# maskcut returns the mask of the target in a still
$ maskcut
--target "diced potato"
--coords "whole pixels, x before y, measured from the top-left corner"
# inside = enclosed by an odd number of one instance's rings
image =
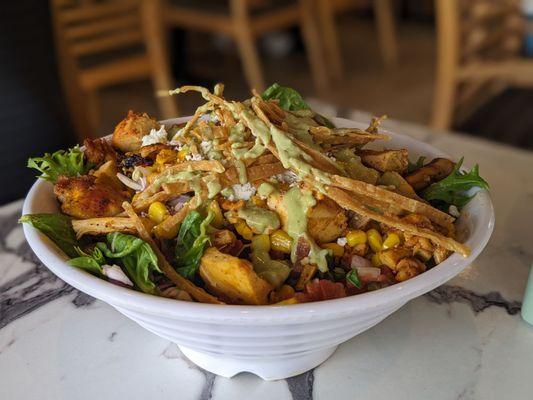
[[[360,154],[363,164],[382,172],[393,171],[403,174],[407,171],[408,163],[408,153],[406,149],[399,149],[395,150],[384,150],[380,151],[372,150],[363,150]]]
[[[254,271],[252,265],[249,261],[226,254],[222,253],[215,248],[208,248],[205,252],[201,260],[200,269],[200,275],[205,282],[208,289],[216,295],[232,304],[264,305],[268,303],[268,295],[274,289],[269,283],[259,277]]]
[[[316,240],[319,243],[326,243],[335,241],[339,237],[344,235],[347,227],[347,218],[343,209],[330,199],[323,199],[316,204],[308,213],[308,231],[312,238]]]

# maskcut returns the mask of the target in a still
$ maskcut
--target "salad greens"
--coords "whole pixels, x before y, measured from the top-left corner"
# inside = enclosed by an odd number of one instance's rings
[[[209,238],[207,234],[207,228],[213,219],[215,214],[209,207],[209,212],[205,218],[196,210],[190,212],[185,218],[182,223],[177,237],[176,254],[176,271],[186,278],[193,278],[199,267],[200,261]]]
[[[411,173],[420,168],[424,166],[424,164],[426,157],[422,156],[420,156],[415,163],[411,163],[410,159],[408,162],[408,164],[407,173]]]
[[[278,100],[280,107],[287,111],[307,110],[311,108],[309,106],[304,100],[302,96],[295,90],[289,87],[282,86],[277,83],[275,83],[265,90],[261,96],[265,100]],[[314,118],[316,122],[329,128],[335,128],[335,125],[327,118],[317,113],[316,112]]]
[[[97,247],[105,257],[113,259],[119,259],[125,270],[126,274],[134,283],[139,289],[145,293],[154,294],[156,290],[156,286],[152,281],[150,277],[150,272],[162,272],[159,267],[157,257],[148,243],[135,236],[118,232],[113,232],[106,235],[107,243],[100,242],[96,244]]]
[[[346,275],[346,280],[359,289],[362,288],[362,284],[358,275],[357,270],[353,269],[351,269]]]
[[[56,183],[60,176],[77,176],[86,174],[92,167],[91,163],[86,162],[83,151],[77,146],[76,146],[67,150],[60,150],[53,153],[46,153],[41,157],[34,157],[29,159],[27,166],[38,170],[41,174],[39,178],[55,183]]]
[[[469,171],[459,171],[463,162],[463,158],[461,158],[452,171],[447,177],[431,185],[422,192],[422,197],[426,200],[432,203],[438,207],[445,208],[450,205],[454,205],[460,209],[470,201],[473,196],[466,193],[470,188],[478,187],[484,189],[488,189],[489,185],[484,179],[479,176],[479,167],[477,164]]]
[[[275,83],[272,85],[263,92],[262,97],[265,100],[273,100],[275,99],[279,101],[279,106],[283,109],[289,111],[295,111],[305,109],[309,109],[309,106],[305,102],[302,96],[295,90],[289,87],[285,87],[278,84],[279,83]]]
[[[70,259],[67,263],[72,266],[74,266],[83,269],[92,274],[97,276],[104,277],[102,267],[106,262],[105,258],[99,248],[95,247],[90,254],[83,251],[78,247],[75,248],[80,256],[75,258]]]
[[[28,223],[40,231],[53,241],[64,253],[70,257],[77,257],[79,254],[76,248],[79,248],[80,244],[77,239],[71,223],[71,218],[62,214],[26,214],[19,219],[19,223]]]

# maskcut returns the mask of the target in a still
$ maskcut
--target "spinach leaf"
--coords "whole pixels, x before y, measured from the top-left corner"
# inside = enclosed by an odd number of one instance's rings
[[[125,234],[118,232],[111,232],[106,237],[107,244],[101,242],[97,243],[97,248],[108,258],[119,259],[125,269],[127,275],[141,291],[151,294],[155,293],[156,286],[152,281],[150,277],[150,272],[161,272],[158,263],[157,257],[148,243],[132,235]]]
[[[273,100],[275,99],[279,101],[279,106],[283,109],[289,111],[293,111],[305,109],[309,109],[309,106],[305,102],[302,96],[295,90],[289,87],[284,87],[278,84],[279,83],[275,83],[272,85],[263,92],[262,97],[265,100]]]
[[[204,252],[206,244],[210,240],[206,232],[208,226],[214,218],[214,213],[209,207],[209,212],[205,218],[197,211],[193,210],[187,215],[181,224],[177,239],[176,252],[176,270],[184,277],[190,279],[194,277],[199,267],[201,258]]]
[[[55,183],[56,183],[60,176],[77,176],[86,174],[92,167],[92,165],[86,162],[84,154],[80,149],[78,145],[67,150],[60,150],[53,153],[46,153],[41,157],[34,157],[29,159],[27,166],[30,168],[34,168],[40,172],[39,178]]]
[[[80,256],[75,258],[70,259],[67,263],[72,266],[74,266],[83,269],[92,274],[100,277],[104,276],[102,269],[102,265],[104,265],[106,261],[101,251],[98,247],[95,247],[91,253],[89,254],[83,251],[78,247],[75,248]]]
[[[71,223],[71,218],[61,214],[27,214],[22,216],[19,220],[20,223],[28,223],[40,231],[53,241],[64,253],[70,257],[75,257],[79,255],[76,249],[80,244],[77,239]]]
[[[479,176],[479,166],[476,164],[469,172],[459,170],[463,162],[463,158],[461,158],[452,171],[447,177],[431,185],[422,192],[422,197],[426,200],[437,205],[444,206],[454,205],[460,209],[470,201],[473,196],[466,193],[469,189],[476,187],[484,189],[488,189],[489,185],[484,179]]]

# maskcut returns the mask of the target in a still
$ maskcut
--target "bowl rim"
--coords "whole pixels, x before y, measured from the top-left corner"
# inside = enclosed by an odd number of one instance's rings
[[[467,257],[454,253],[443,262],[429,270],[407,281],[374,291],[342,298],[315,302],[289,305],[264,305],[260,306],[244,305],[221,305],[179,301],[147,294],[115,285],[79,269],[70,266],[65,262],[68,258],[43,234],[28,224],[23,224],[24,234],[31,248],[44,265],[60,278],[77,289],[114,306],[161,316],[186,318],[192,320],[203,319],[220,320],[250,318],[269,321],[307,318],[311,315],[320,315],[332,318],[342,312],[349,313],[399,303],[403,304],[411,299],[429,291],[449,280],[471,263],[481,252],[488,242],[494,228],[495,218],[493,205],[488,191],[480,190],[472,201],[481,205],[480,220],[475,226],[466,242],[471,248],[471,254]],[[403,140],[407,148],[414,144],[421,151],[434,157],[449,157],[445,153],[430,145],[406,135],[399,134],[383,129],[384,133]],[[47,190],[46,186],[52,184],[38,178],[27,194],[23,206],[23,214],[39,212],[35,201],[39,191]],[[340,126],[365,128],[368,124],[342,118],[333,118],[334,122]],[[191,117],[184,117],[161,121],[161,123],[183,123]]]

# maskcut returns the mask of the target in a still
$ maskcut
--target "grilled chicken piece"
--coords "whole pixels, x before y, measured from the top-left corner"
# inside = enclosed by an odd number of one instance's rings
[[[138,114],[130,110],[126,118],[121,121],[115,128],[112,138],[112,145],[120,150],[124,152],[131,152],[139,150],[142,145],[142,137],[149,134],[152,128],[158,130],[160,127],[159,123],[154,119],[145,114]]]
[[[422,262],[415,258],[410,257],[402,259],[397,265],[396,268],[397,273],[395,277],[398,282],[401,282],[410,279],[426,270],[426,266]]]
[[[309,211],[307,227],[310,235],[314,239],[319,243],[326,243],[334,241],[339,237],[343,236],[347,227],[347,217],[343,209],[327,197],[322,200],[318,201],[316,205]]]
[[[318,243],[326,243],[331,242],[342,236],[346,230],[347,226],[347,217],[344,210],[329,198],[317,201],[316,205],[308,211],[307,218],[307,230],[311,237]],[[283,201],[283,194],[277,193],[270,195],[267,201],[268,207],[277,213],[285,230],[287,226],[287,213]]]
[[[364,150],[359,153],[363,164],[382,172],[393,171],[403,174],[407,171],[408,165],[408,151],[405,149],[399,149],[395,150],[384,150],[380,151],[372,150]]]
[[[96,166],[100,165],[107,161],[117,161],[117,153],[105,138],[95,139],[96,140],[89,139],[85,139],[84,142],[85,149],[84,152],[86,158],[88,162]]]
[[[122,203],[130,198],[128,191],[120,191],[113,187],[104,183],[98,181],[96,176],[91,175],[76,177],[61,177],[54,186],[54,192],[61,204],[61,208],[62,212],[73,217],[81,219],[100,217],[109,217],[114,216],[122,211]]]
[[[441,180],[448,176],[452,171],[455,165],[452,161],[444,158],[435,158],[428,164],[414,171],[405,177],[406,181],[416,190],[421,190],[433,183]]]

